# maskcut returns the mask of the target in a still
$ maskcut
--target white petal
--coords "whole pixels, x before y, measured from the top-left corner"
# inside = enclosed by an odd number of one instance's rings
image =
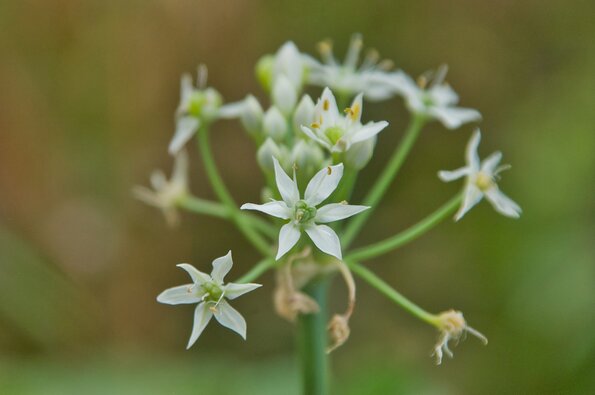
[[[458,102],[458,96],[451,87],[447,84],[439,84],[441,85],[436,85],[430,88],[428,92],[431,96],[434,102],[439,107],[454,105]]]
[[[226,119],[233,119],[241,117],[244,113],[247,106],[245,100],[241,100],[243,101],[234,102],[223,105],[219,108],[217,114],[219,118]]]
[[[279,241],[278,252],[276,256],[276,260],[278,260],[290,250],[297,243],[300,238],[301,234],[300,230],[291,222],[290,223],[283,225],[280,230],[279,237]]]
[[[455,216],[455,221],[459,220],[474,206],[483,198],[483,194],[479,188],[472,184],[468,184],[465,190],[465,194],[463,203],[459,210]]]
[[[200,303],[196,308],[194,314],[194,319],[192,332],[188,343],[187,348],[188,349],[194,344],[205,328],[209,322],[213,315],[206,303]]]
[[[371,207],[360,205],[351,205],[339,203],[332,203],[324,206],[317,210],[315,221],[317,223],[326,223],[335,221],[347,218],[369,209]]]
[[[198,270],[193,266],[189,264],[185,263],[184,263],[176,265],[176,266],[181,268],[187,272],[190,276],[195,284],[203,284],[203,283],[212,281],[211,276]]]
[[[466,150],[466,162],[472,172],[479,171],[480,167],[480,161],[477,150],[481,139],[481,134],[479,129],[476,129],[472,135],[467,145]]]
[[[334,230],[328,226],[324,225],[313,225],[306,228],[306,232],[311,239],[318,248],[322,251],[339,259],[342,259],[342,256],[340,242],[338,237]]]
[[[317,115],[322,113],[323,119],[323,123],[326,125],[334,125],[337,121],[339,117],[339,113],[335,97],[328,87],[323,90],[322,95],[319,100],[317,104]]]
[[[226,299],[232,300],[246,293],[254,290],[262,286],[261,284],[251,283],[242,284],[234,283],[228,283],[224,288],[224,295]]]
[[[356,143],[364,141],[369,139],[376,135],[381,131],[388,126],[388,122],[384,121],[378,122],[370,122],[354,133],[350,138],[350,143]]]
[[[240,335],[245,341],[246,337],[246,322],[242,315],[230,305],[224,299],[219,302],[216,308],[214,315],[218,322],[222,325],[232,330]]]
[[[299,192],[298,187],[296,181],[291,179],[285,172],[280,165],[277,159],[273,158],[275,173],[276,182],[279,192],[286,204],[290,207],[294,205],[299,199]]]
[[[212,279],[219,284],[223,283],[225,275],[230,271],[233,265],[232,255],[231,250],[224,256],[220,257],[216,259],[212,262],[213,268],[211,275]]]
[[[520,207],[513,201],[509,198],[496,187],[493,187],[486,191],[486,198],[498,212],[506,216],[514,218],[519,218],[522,211]]]
[[[184,150],[180,150],[176,155],[174,160],[174,164],[172,172],[171,183],[177,183],[181,185],[185,186],[189,183],[187,181],[188,177],[189,161],[187,152]]]
[[[301,126],[301,130],[310,138],[318,143],[327,149],[331,150],[332,146],[328,141],[327,141],[321,138],[314,132],[309,128],[305,126]]]
[[[440,171],[438,172],[438,176],[441,180],[445,182],[449,182],[470,174],[470,170],[468,167],[464,167],[451,171]]]
[[[307,186],[304,197],[307,204],[311,206],[316,206],[330,196],[337,187],[343,175],[343,163],[334,166],[330,166],[319,171],[310,181]]]
[[[174,287],[165,290],[157,296],[157,301],[161,303],[173,305],[182,304],[187,304],[198,303],[202,301],[203,292],[195,292],[194,284],[188,284]]]
[[[447,129],[455,129],[466,123],[481,120],[481,114],[477,110],[466,108],[444,107],[437,107],[431,107],[429,113],[440,121]]]
[[[481,168],[481,170],[489,174],[494,174],[496,169],[502,158],[502,153],[498,151],[492,154],[482,161]]]
[[[170,142],[168,150],[171,155],[175,155],[192,137],[196,132],[200,126],[200,122],[196,117],[186,116],[178,119],[176,123],[176,130],[174,136]]]
[[[132,190],[134,197],[149,205],[157,207],[161,207],[162,206],[161,202],[158,198],[154,191],[150,189],[143,186],[135,186]]]
[[[250,203],[243,204],[241,207],[242,210],[253,210],[260,211],[272,216],[283,219],[287,219],[290,217],[291,211],[284,202],[280,201],[272,201],[261,205]]]

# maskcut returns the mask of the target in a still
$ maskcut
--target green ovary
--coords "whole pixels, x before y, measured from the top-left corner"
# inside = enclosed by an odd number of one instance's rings
[[[315,207],[311,207],[307,205],[304,201],[298,201],[295,206],[295,219],[301,224],[305,224],[309,222],[315,218],[317,211]]]
[[[223,294],[223,292],[220,287],[213,283],[206,283],[202,285],[203,288],[206,293],[205,301],[212,301],[216,302],[220,300],[220,299]]]
[[[342,138],[344,134],[344,130],[340,127],[336,126],[335,126],[327,128],[324,132],[324,133],[329,140],[334,145]]]

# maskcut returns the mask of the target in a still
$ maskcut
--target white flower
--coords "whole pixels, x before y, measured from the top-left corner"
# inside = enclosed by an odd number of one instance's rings
[[[315,107],[314,115],[314,119],[311,125],[307,126],[302,126],[302,131],[309,137],[316,141],[331,152],[344,152],[349,150],[353,144],[365,141],[372,138],[389,125],[387,121],[372,122],[362,125],[361,121],[362,109],[362,94],[357,95],[353,101],[351,107],[345,109],[346,116],[341,115],[338,110],[336,101],[334,96],[329,88],[325,88]]]
[[[450,310],[440,314],[438,317],[438,325],[440,332],[438,340],[433,353],[436,358],[436,362],[439,366],[442,362],[443,354],[445,353],[452,359],[453,354],[448,345],[450,340],[458,341],[465,333],[469,333],[478,338],[485,346],[489,342],[485,336],[473,328],[468,326],[461,311]]]
[[[447,129],[455,129],[466,123],[481,120],[481,114],[476,110],[468,108],[455,107],[459,100],[458,96],[448,84],[444,82],[447,70],[447,66],[443,66],[432,76],[430,84],[425,76],[420,77],[418,85],[406,74],[400,71],[395,73],[391,82],[395,90],[403,96],[410,111],[417,114],[421,114],[440,121]]]
[[[170,154],[174,155],[191,139],[201,126],[209,123],[218,118],[233,118],[240,117],[244,110],[245,105],[244,101],[222,105],[222,97],[214,88],[206,87],[207,75],[207,68],[202,64],[198,69],[197,88],[193,84],[192,78],[190,74],[184,74],[181,79],[181,93],[180,102],[176,114],[176,130],[168,148]]]
[[[150,180],[153,190],[142,186],[137,186],[133,188],[133,192],[136,197],[147,204],[161,209],[162,210],[169,225],[176,225],[179,221],[179,217],[176,208],[178,202],[188,194],[188,172],[189,164],[187,152],[183,150],[178,152],[174,158],[174,164],[172,174],[169,182],[164,173],[160,170],[156,170],[151,175]]]
[[[358,64],[363,43],[361,34],[354,34],[351,39],[350,45],[344,63],[340,64],[333,55],[332,46],[329,41],[324,41],[319,44],[319,49],[324,63],[310,62],[310,70],[308,76],[308,80],[311,84],[323,87],[328,86],[342,95],[350,96],[361,92],[365,94],[367,100],[376,101],[385,100],[394,96],[395,92],[387,81],[392,73],[387,72],[394,65],[388,60],[379,61],[379,56],[376,50],[370,50],[358,68]]]
[[[320,171],[310,180],[305,191],[304,199],[301,199],[295,175],[293,180],[283,171],[277,159],[273,158],[277,186],[283,201],[272,201],[261,205],[249,203],[242,205],[241,209],[255,210],[263,212],[272,216],[290,221],[281,227],[279,237],[279,245],[276,260],[280,259],[286,253],[299,241],[302,231],[306,232],[315,245],[322,251],[337,258],[342,259],[341,247],[338,235],[327,225],[317,225],[348,218],[369,208],[368,206],[350,205],[343,203],[331,203],[319,208],[316,207],[331,195],[336,188],[343,174],[343,164],[330,166]]]
[[[466,180],[463,203],[455,217],[457,221],[484,197],[490,202],[496,211],[506,216],[514,218],[518,218],[522,210],[517,204],[500,191],[496,183],[499,178],[498,176],[501,171],[509,168],[509,166],[498,166],[501,160],[502,156],[501,152],[496,152],[492,154],[481,163],[477,151],[481,136],[478,128],[473,134],[466,148],[466,158],[467,166],[453,171],[440,171],[438,175],[440,179],[446,182],[452,181],[465,176]]]
[[[216,259],[212,262],[213,268],[211,275],[201,272],[189,264],[185,263],[177,265],[188,273],[192,279],[193,283],[170,288],[162,292],[157,298],[157,302],[173,305],[198,303],[194,313],[194,322],[192,332],[187,347],[190,348],[197,340],[210,320],[214,316],[219,323],[239,334],[242,338],[246,339],[246,322],[240,313],[228,304],[226,299],[231,300],[236,298],[261,286],[260,284],[249,283],[243,284],[231,283],[223,284],[224,276],[231,270],[233,263],[230,250],[227,255]]]

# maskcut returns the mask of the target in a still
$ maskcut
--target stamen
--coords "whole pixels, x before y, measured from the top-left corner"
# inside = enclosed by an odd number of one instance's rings
[[[326,98],[323,102],[323,109],[324,111],[328,111],[329,110],[329,106],[330,106],[329,102]]]
[[[334,65],[337,63],[336,62],[333,56],[332,43],[331,39],[327,39],[318,43],[317,48],[322,57],[324,62],[330,65]]]
[[[327,175],[331,175],[332,171],[332,170],[331,166],[328,166],[327,169]]]
[[[208,69],[206,65],[201,63],[198,67],[197,86],[200,90],[206,88],[207,84],[208,74]]]
[[[320,128],[320,124],[319,124],[315,122],[314,121],[311,125],[310,124],[311,128],[317,129]]]

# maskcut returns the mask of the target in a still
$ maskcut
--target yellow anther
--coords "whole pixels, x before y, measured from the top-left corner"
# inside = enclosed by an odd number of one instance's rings
[[[310,124],[311,128],[318,129],[320,126],[321,125],[317,123],[315,122],[311,124],[311,126]]]
[[[215,306],[210,306],[209,309],[212,313],[216,313],[218,312]]]
[[[326,98],[323,102],[323,109],[324,111],[328,111],[329,110],[329,106],[330,106],[329,102]]]
[[[331,175],[332,171],[332,170],[331,166],[328,166],[327,169],[327,175]]]
[[[426,77],[422,75],[423,76],[418,77],[417,82],[418,86],[422,89],[426,89],[425,88],[427,85],[428,81]]]

